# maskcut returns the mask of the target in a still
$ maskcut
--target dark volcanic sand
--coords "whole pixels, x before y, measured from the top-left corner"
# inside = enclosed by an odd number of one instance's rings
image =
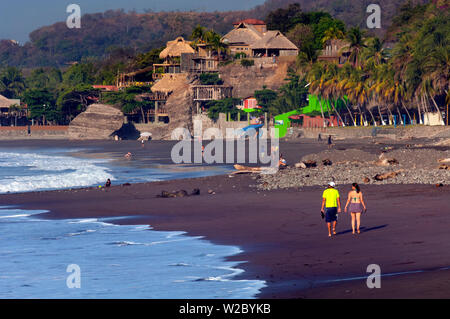
[[[450,298],[450,271],[432,271],[450,265],[450,186],[438,187],[426,185],[371,185],[362,187],[368,207],[368,213],[362,217],[362,235],[351,235],[349,215],[341,214],[337,237],[328,238],[325,225],[319,214],[322,187],[268,191],[259,191],[252,187],[256,182],[250,175],[222,176],[121,186],[115,186],[108,190],[90,189],[0,195],[0,205],[17,205],[25,209],[41,209],[50,211],[44,218],[68,218],[136,216],[122,222],[138,224],[149,224],[157,230],[185,230],[191,235],[201,235],[216,243],[239,246],[245,252],[231,259],[249,261],[240,267],[246,270],[244,278],[266,280],[268,285],[258,297],[273,298]],[[379,264],[383,274],[408,271],[429,270],[429,272],[382,278],[382,288],[369,290],[365,285],[365,279],[331,284],[321,284],[320,280],[365,276],[367,264]],[[200,188],[201,196],[181,198],[154,198],[163,190],[171,191],[184,189],[189,192],[195,188]],[[287,143],[280,148],[288,160],[292,161],[303,156],[306,148],[298,143]],[[319,151],[327,146],[314,146],[312,142],[307,151]],[[339,185],[340,195],[344,198],[349,186]],[[208,189],[215,190],[215,195],[208,195]]]

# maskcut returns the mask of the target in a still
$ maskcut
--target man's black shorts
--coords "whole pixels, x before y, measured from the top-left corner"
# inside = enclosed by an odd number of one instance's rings
[[[337,207],[329,207],[325,209],[325,220],[327,223],[331,223],[332,222],[337,221]]]

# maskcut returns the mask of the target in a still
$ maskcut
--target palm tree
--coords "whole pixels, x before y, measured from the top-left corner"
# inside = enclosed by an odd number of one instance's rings
[[[324,75],[325,79],[324,90],[323,92],[324,96],[329,102],[334,112],[337,116],[344,127],[346,126],[341,116],[336,107],[336,100],[340,97],[339,92],[338,86],[339,82],[339,70],[336,64],[327,64],[326,71]]]
[[[191,39],[195,41],[205,42],[205,40],[206,28],[198,24],[193,30],[191,34]]]
[[[345,33],[341,30],[335,26],[333,26],[324,32],[324,36],[322,39],[322,43],[326,43],[328,40],[337,39],[342,39],[345,37]]]
[[[362,52],[362,56],[365,61],[366,61],[366,65],[371,63],[375,65],[386,64],[389,58],[389,52],[384,48],[384,44],[383,43],[379,38],[375,37],[373,38],[369,38],[367,41],[367,46]]]
[[[8,112],[12,117],[13,115],[15,119],[14,123],[14,126],[17,126],[17,117],[22,114],[23,109],[20,105],[14,104],[9,107]]]
[[[347,35],[347,39],[349,44],[345,46],[340,50],[344,50],[346,49],[350,50],[350,54],[349,59],[353,65],[353,66],[358,67],[360,66],[360,56],[363,50],[366,46],[365,41],[365,32],[358,27],[353,27],[348,31]]]
[[[20,70],[14,67],[7,67],[0,75],[0,93],[8,98],[17,98],[24,91],[26,86],[25,84],[25,80]]]
[[[321,101],[321,95],[323,91],[324,85],[324,80],[323,76],[324,72],[324,64],[320,63],[317,63],[313,65],[313,66],[307,77],[308,82],[310,82],[310,87],[311,93],[316,95],[318,98],[321,111],[321,115],[323,120],[323,126],[326,127],[325,118],[323,108]]]

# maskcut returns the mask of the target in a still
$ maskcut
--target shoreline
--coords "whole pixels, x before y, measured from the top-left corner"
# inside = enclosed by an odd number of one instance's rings
[[[419,293],[423,298],[423,291],[415,292],[405,288],[411,285],[409,278],[425,282],[421,286],[429,287],[449,278],[450,271],[406,275],[382,279],[383,283],[388,282],[391,287],[390,292],[374,291],[363,287],[364,280],[323,284],[317,281],[357,276],[367,276],[365,267],[370,263],[380,263],[383,273],[407,271],[450,266],[450,244],[440,242],[439,231],[448,229],[450,221],[445,215],[423,214],[420,209],[439,197],[442,207],[450,206],[449,186],[435,188],[429,185],[369,185],[362,187],[371,212],[381,209],[373,201],[393,194],[406,193],[395,201],[422,194],[422,199],[410,216],[405,219],[399,216],[383,221],[392,211],[382,213],[383,217],[368,215],[363,217],[362,234],[355,238],[349,231],[349,221],[338,224],[338,236],[329,240],[317,210],[321,187],[306,187],[300,191],[293,189],[278,191],[261,191],[247,185],[256,183],[252,176],[220,176],[117,186],[104,190],[90,188],[0,195],[1,204],[25,209],[50,211],[40,216],[49,219],[128,217],[116,223],[150,225],[154,230],[169,231],[185,231],[188,236],[203,236],[212,243],[229,245],[241,248],[243,252],[227,259],[234,261],[245,261],[238,267],[245,272],[234,279],[254,279],[266,281],[267,285],[256,298],[340,298],[336,291],[347,291],[358,292],[356,296],[346,293],[345,297],[417,298]],[[185,189],[189,191],[197,185],[201,190],[200,196],[177,198],[155,198],[163,190]],[[425,297],[439,297],[448,296],[450,288],[445,291],[439,290],[429,291]],[[413,220],[417,217],[439,228],[423,229],[420,224]],[[380,251],[380,245],[391,249],[391,251]],[[299,207],[295,203],[300,198],[304,204]],[[336,242],[338,246],[329,247],[330,240]],[[217,194],[211,195],[206,192],[212,188]],[[372,242],[380,240],[375,247]],[[406,220],[414,223],[402,224]],[[394,242],[402,243],[393,247]],[[358,255],[350,257],[354,252]]]
[[[258,175],[217,175],[213,176],[132,184],[128,186],[114,185],[110,189],[82,188],[22,193],[0,194],[1,206],[14,206],[25,209],[50,211],[41,216],[49,219],[128,217],[118,223],[150,225],[154,230],[169,231],[183,231],[190,236],[202,236],[213,243],[239,247],[243,252],[227,259],[233,261],[246,261],[238,266],[245,271],[234,279],[263,279],[267,285],[256,298],[441,298],[450,295],[450,285],[442,285],[449,282],[450,271],[418,273],[383,277],[382,289],[367,289],[364,280],[336,282],[324,284],[322,280],[367,276],[367,264],[380,264],[383,274],[449,267],[450,263],[450,244],[444,240],[450,227],[450,219],[444,208],[450,206],[450,186],[437,187],[433,185],[405,184],[361,185],[369,209],[362,219],[362,234],[356,237],[351,234],[349,217],[343,214],[338,225],[338,236],[329,239],[319,211],[323,186],[311,186],[266,190],[258,188],[259,179]],[[169,161],[170,143],[149,143],[143,151],[137,142],[91,142],[74,143],[75,147],[89,146],[93,156],[99,153],[120,154],[129,149],[141,152],[142,160],[149,155],[163,161]],[[295,163],[303,156],[324,151],[328,146],[312,141],[280,143],[281,151],[289,163]],[[335,149],[360,148],[372,154],[377,154],[381,146],[363,141],[338,142]],[[163,190],[171,192],[184,189],[189,193],[196,188],[200,188],[200,195],[180,198],[156,198]],[[50,142],[15,144],[14,142],[0,143],[0,148],[12,144],[16,147],[61,147]],[[349,185],[337,185],[344,202]],[[387,144],[398,149],[408,142],[391,142]],[[211,189],[216,195],[207,194]]]

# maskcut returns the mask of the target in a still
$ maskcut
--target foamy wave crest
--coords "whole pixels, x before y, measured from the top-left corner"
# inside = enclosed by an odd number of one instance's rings
[[[97,165],[105,161],[88,159],[83,159],[66,156],[55,156],[33,153],[20,153],[0,152],[0,170],[4,170],[5,173],[0,175],[0,193],[13,192],[23,192],[41,190],[60,189],[76,187],[85,187],[94,185],[105,182],[107,178],[114,179],[107,171],[107,168]],[[15,173],[11,170],[20,170],[20,174]]]

